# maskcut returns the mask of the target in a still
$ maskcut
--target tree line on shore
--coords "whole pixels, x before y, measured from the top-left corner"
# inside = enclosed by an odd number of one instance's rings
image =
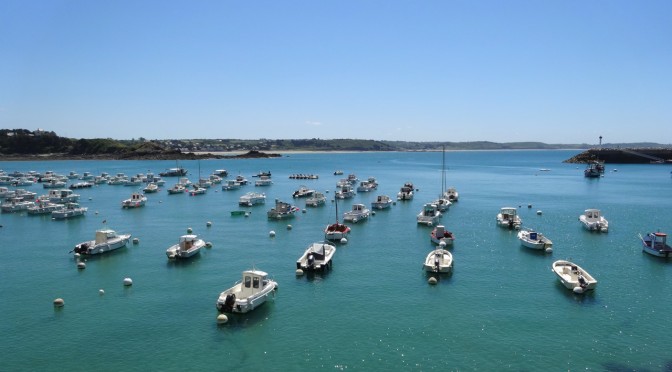
[[[362,139],[266,139],[250,140],[228,139],[192,139],[148,140],[144,138],[121,140],[109,138],[77,139],[58,136],[54,131],[32,131],[24,129],[0,129],[0,153],[5,157],[28,157],[48,155],[52,158],[93,158],[126,159],[154,158],[159,159],[196,158],[206,157],[208,153],[219,153],[249,151],[261,152],[284,151],[420,151],[459,150],[515,150],[538,149],[589,149],[597,146],[585,144],[547,144],[540,142],[518,142],[500,143],[485,141],[461,142],[436,141],[426,142],[366,140]],[[660,145],[651,143],[627,144],[631,147],[655,147]]]

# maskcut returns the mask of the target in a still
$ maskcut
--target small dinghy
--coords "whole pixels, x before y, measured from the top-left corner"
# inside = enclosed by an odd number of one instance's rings
[[[586,291],[595,289],[597,285],[597,280],[592,277],[588,272],[576,264],[565,260],[557,260],[552,265],[552,270],[558,277],[560,281],[566,288],[570,289],[575,293],[580,294],[586,292]]]

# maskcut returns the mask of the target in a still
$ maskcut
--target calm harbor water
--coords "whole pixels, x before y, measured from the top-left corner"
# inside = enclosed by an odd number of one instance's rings
[[[435,199],[441,190],[441,153],[292,154],[273,159],[181,161],[192,181],[224,167],[232,177],[241,173],[253,182],[256,172],[271,170],[274,184],[268,187],[245,186],[235,191],[223,191],[216,185],[203,196],[170,195],[165,191],[177,179],[169,178],[160,193],[150,194],[145,208],[125,210],[119,205],[137,188],[105,185],[76,191],[89,211],[84,218],[61,221],[23,214],[0,214],[1,279],[0,328],[1,370],[304,370],[308,369],[411,370],[670,370],[672,366],[672,337],[668,327],[672,298],[672,262],[642,254],[638,234],[656,230],[672,232],[672,181],[668,165],[608,165],[604,178],[585,179],[582,166],[561,163],[580,151],[446,152],[446,184],[457,187],[461,199],[442,217],[442,224],[455,233],[453,275],[441,277],[437,285],[429,285],[421,265],[431,246],[428,227],[417,225],[415,218],[424,203]],[[353,226],[349,243],[337,246],[333,270],[324,276],[295,276],[295,262],[309,244],[323,238],[322,229],[336,217],[334,202],[307,210],[289,221],[268,221],[266,213],[276,198],[304,207],[304,200],[290,197],[301,184],[333,196],[337,180],[352,172],[360,178],[377,177],[378,191],[339,202],[339,214],[356,202],[368,205],[379,193],[394,197],[405,181],[412,181],[419,190],[412,201],[401,202]],[[254,267],[268,272],[280,285],[274,300],[251,313],[230,317],[230,323],[217,325],[215,304],[218,294],[238,281],[243,270]],[[0,162],[2,170],[109,173],[156,173],[176,165],[174,161],[56,161],[52,162]],[[140,243],[87,261],[86,269],[78,270],[70,250],[79,242],[91,239],[105,219],[106,226],[139,239]],[[518,207],[524,225],[542,232],[554,241],[553,254],[536,253],[521,246],[514,232],[495,226],[495,217],[502,206]],[[596,292],[577,296],[560,284],[550,269],[552,261],[565,258],[584,266],[599,282]],[[170,262],[164,251],[190,228],[214,245],[189,262]],[[611,225],[607,234],[586,232],[577,219],[586,208],[600,208]],[[238,198],[249,191],[266,192],[267,204],[239,209]],[[318,180],[292,180],[289,175],[299,173],[318,174]],[[231,216],[231,210],[251,210],[250,217]],[[65,299],[65,307],[56,310],[51,303],[57,297]],[[124,277],[132,277],[133,287],[122,286]],[[27,189],[44,194],[41,184]],[[337,168],[346,172],[342,177],[332,175]]]

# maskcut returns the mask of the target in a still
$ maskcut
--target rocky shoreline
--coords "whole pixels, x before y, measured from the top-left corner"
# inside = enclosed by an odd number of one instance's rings
[[[0,161],[41,161],[64,160],[188,160],[211,159],[233,159],[268,158],[281,157],[281,154],[267,153],[253,150],[242,154],[230,155],[213,154],[209,153],[202,154],[170,152],[162,153],[143,153],[111,154],[78,154],[76,155],[63,153],[28,155],[24,154],[13,154],[0,156]]]
[[[606,163],[617,164],[668,164],[672,163],[672,148],[603,148],[599,149],[590,149],[564,161],[566,163],[588,163],[592,161],[602,161]]]

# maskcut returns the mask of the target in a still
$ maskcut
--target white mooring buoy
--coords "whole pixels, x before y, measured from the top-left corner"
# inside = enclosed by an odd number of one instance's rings
[[[127,277],[128,278],[124,278],[123,281],[124,286],[131,286],[133,283],[131,278]]]
[[[271,237],[275,237],[276,234],[275,231],[271,230],[269,233],[270,238]]]
[[[57,298],[53,301],[53,305],[56,307],[63,307],[64,305],[64,300],[61,298]]]
[[[436,284],[437,284],[438,280],[437,281],[436,277],[433,276],[428,279],[428,283],[433,285]]]
[[[299,268],[299,270],[298,268],[295,272],[297,277],[298,276],[302,276],[304,274],[303,270]]]
[[[344,237],[342,239],[341,237],[340,243],[345,244],[349,241]]]
[[[77,263],[77,268],[80,269],[85,269],[86,267],[86,266],[85,262],[81,261]]]
[[[189,227],[187,229],[187,233],[190,234],[191,234],[193,230],[191,229],[193,228]]]
[[[207,227],[211,227],[212,223],[211,221],[207,221],[206,224]]]
[[[287,225],[287,230],[292,230],[293,226],[290,224]]]
[[[219,314],[217,317],[217,323],[220,324],[224,324],[228,322],[228,317],[224,314]]]
[[[100,295],[104,295],[105,293],[104,289],[99,289],[99,293]]]

